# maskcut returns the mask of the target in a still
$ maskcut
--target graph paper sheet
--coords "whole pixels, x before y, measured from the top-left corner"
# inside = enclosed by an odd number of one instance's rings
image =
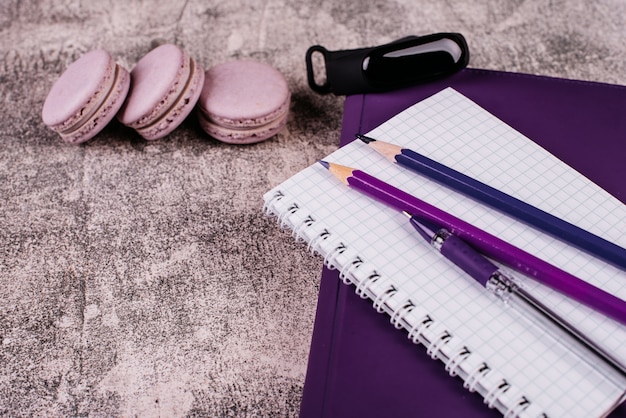
[[[430,355],[443,361],[450,372],[462,376],[469,390],[478,390],[489,404],[504,412],[515,412],[522,416],[600,416],[619,400],[624,388],[609,382],[597,368],[563,345],[517,310],[503,304],[426,244],[417,236],[404,215],[342,184],[319,164],[314,164],[264,195],[267,211],[276,215],[281,223],[326,259],[326,263],[338,268],[359,293],[372,299],[375,307],[388,313],[396,327],[404,327],[415,341],[424,343]],[[453,89],[448,88],[409,108],[365,135],[415,151],[618,244],[626,248],[626,206],[539,146]],[[360,141],[355,141],[326,157],[325,160],[362,170],[495,235],[621,298],[626,300],[626,273],[561,242],[399,166],[392,163]],[[522,281],[525,288],[572,322],[616,357],[626,363],[626,327],[519,274],[509,272]]]

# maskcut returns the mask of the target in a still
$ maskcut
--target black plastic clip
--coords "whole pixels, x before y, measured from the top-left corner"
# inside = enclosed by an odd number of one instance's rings
[[[348,50],[330,51],[319,45],[314,45],[307,50],[306,55],[307,76],[309,85],[316,92],[322,94],[332,93],[336,95],[343,95],[387,91],[446,76],[466,67],[469,61],[469,50],[464,37],[457,33],[438,33],[424,36],[409,36],[381,46]],[[320,54],[324,61],[325,74],[315,74],[313,59],[314,54]],[[324,79],[323,84],[318,84],[317,79]]]

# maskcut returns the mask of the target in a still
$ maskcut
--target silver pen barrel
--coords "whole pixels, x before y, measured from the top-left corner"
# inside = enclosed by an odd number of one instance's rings
[[[566,346],[572,348],[581,359],[596,367],[598,363],[592,362],[591,358],[599,359],[606,366],[606,375],[622,387],[626,387],[626,365],[619,359],[592,340],[579,330],[572,324],[525,290],[517,285],[514,280],[506,276],[500,272],[496,272],[489,280],[486,287],[505,303],[522,307],[524,314],[532,314],[535,323],[540,324],[548,333],[553,335],[558,341],[565,341],[569,340],[572,344]]]

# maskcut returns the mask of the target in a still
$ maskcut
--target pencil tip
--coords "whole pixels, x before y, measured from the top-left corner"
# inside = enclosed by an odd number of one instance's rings
[[[356,134],[356,138],[359,139],[365,143],[368,144],[376,141],[376,139],[360,134]]]
[[[348,178],[352,176],[354,169],[338,164],[329,162],[322,160],[317,161],[328,170],[330,174],[331,174],[343,182],[344,184],[349,185]]]

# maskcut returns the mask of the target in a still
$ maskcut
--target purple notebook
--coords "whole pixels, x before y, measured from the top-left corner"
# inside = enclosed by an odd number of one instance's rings
[[[317,311],[300,414],[302,418],[312,417],[425,416],[449,417],[500,416],[499,412],[489,409],[478,394],[467,391],[458,377],[450,377],[441,362],[430,359],[423,347],[417,346],[408,340],[406,332],[397,330],[391,325],[387,316],[377,313],[368,299],[361,299],[351,286],[346,286],[339,280],[338,272],[323,268]],[[448,87],[453,88],[539,144],[626,204],[626,165],[623,160],[626,153],[626,120],[623,116],[626,105],[626,87],[605,84],[493,71],[465,69],[449,78],[391,93],[350,96],[346,98],[341,139],[341,146],[353,140],[354,134],[367,132],[406,108]],[[610,417],[626,417],[626,405],[621,405]]]

